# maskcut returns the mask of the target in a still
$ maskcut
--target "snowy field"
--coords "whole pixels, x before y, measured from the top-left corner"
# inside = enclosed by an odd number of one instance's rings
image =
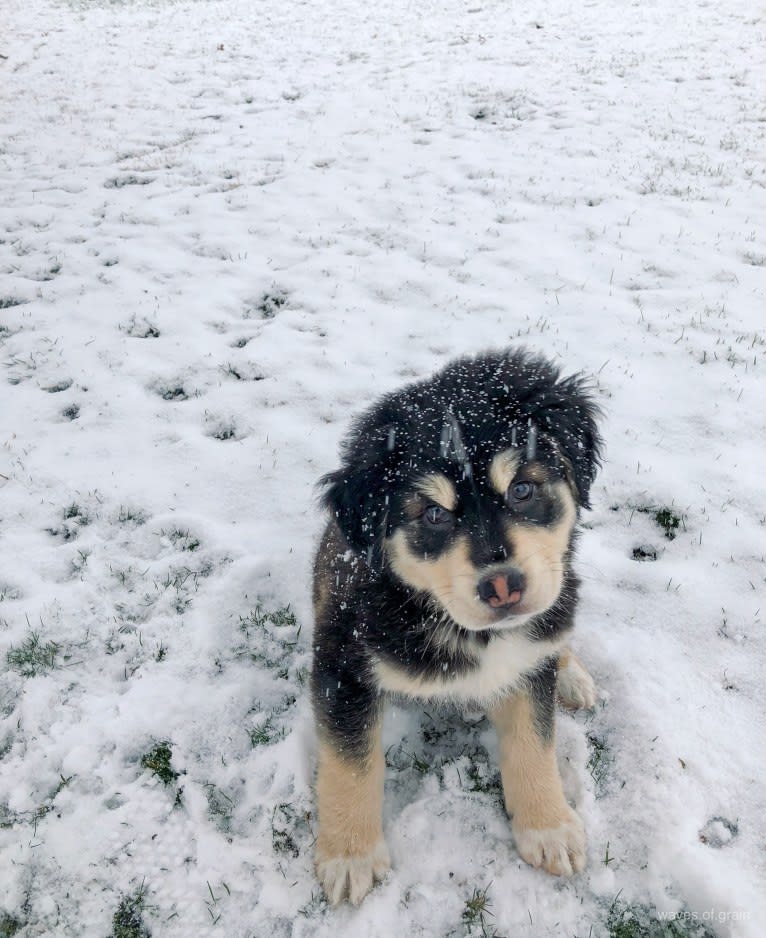
[[[0,29],[0,936],[327,938],[759,937],[766,933],[766,562],[766,368],[766,18],[753,0],[601,0],[357,2],[3,0]],[[312,873],[314,742],[306,682],[311,647],[310,565],[321,523],[314,482],[337,464],[337,445],[352,415],[383,392],[436,369],[455,355],[519,343],[593,376],[606,412],[607,461],[585,515],[579,566],[585,587],[574,645],[600,686],[594,712],[559,715],[558,751],[567,795],[584,817],[590,840],[587,871],[565,882],[528,868],[517,855],[501,802],[495,740],[480,715],[397,708],[388,714],[385,826],[395,869],[359,908],[328,909]]]

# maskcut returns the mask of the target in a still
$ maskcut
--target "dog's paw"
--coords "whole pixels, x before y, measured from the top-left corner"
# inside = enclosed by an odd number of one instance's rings
[[[316,866],[318,878],[330,903],[336,905],[347,898],[353,905],[358,905],[371,889],[376,881],[380,881],[391,868],[389,853],[385,841],[380,839],[368,854],[360,856],[352,856],[318,857]]]
[[[582,870],[585,865],[586,838],[582,821],[572,809],[567,808],[567,813],[558,826],[539,829],[526,826],[522,823],[513,823],[513,831],[518,852],[524,860],[534,867],[541,868],[554,875],[569,876]]]
[[[592,677],[575,656],[570,656],[568,662],[565,667],[559,669],[557,687],[559,699],[564,707],[571,709],[590,709],[596,705],[596,688]]]

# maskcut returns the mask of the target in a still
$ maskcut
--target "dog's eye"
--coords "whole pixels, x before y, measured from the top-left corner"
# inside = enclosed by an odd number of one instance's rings
[[[425,511],[422,516],[423,521],[427,526],[436,527],[444,526],[452,523],[454,519],[453,513],[437,505],[430,505]]]
[[[531,499],[535,490],[535,484],[530,482],[523,481],[512,484],[509,490],[509,501],[522,502]]]

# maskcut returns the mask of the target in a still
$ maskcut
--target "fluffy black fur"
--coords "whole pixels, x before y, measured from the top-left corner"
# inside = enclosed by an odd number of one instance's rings
[[[390,570],[383,548],[384,539],[408,521],[406,499],[417,478],[434,471],[449,476],[460,494],[481,507],[464,522],[471,535],[472,560],[477,566],[497,562],[503,520],[510,509],[486,484],[487,468],[495,454],[512,447],[533,456],[555,478],[566,479],[579,506],[589,507],[589,491],[600,462],[601,444],[596,422],[599,413],[582,376],[562,378],[556,365],[520,350],[457,360],[432,377],[388,395],[357,419],[342,448],[342,467],[322,478],[324,507],[332,514],[318,554],[315,576],[316,631],[312,691],[319,728],[340,752],[362,756],[381,701],[370,664],[374,659],[388,661],[416,676],[464,673],[476,665],[473,653],[488,642],[493,630],[469,631],[448,620]],[[576,601],[577,582],[567,558],[564,582],[559,601],[524,627],[531,642],[571,628]],[[550,730],[556,669],[547,664],[528,679],[543,733]],[[526,524],[552,524],[559,508],[553,501],[531,505],[523,519]],[[437,537],[424,530],[422,551],[432,557],[440,545],[427,539]]]
[[[342,448],[342,468],[323,477],[321,484],[327,487],[322,501],[333,513],[352,547],[360,551],[379,546],[381,536],[388,532],[395,520],[388,511],[392,496],[418,474],[447,466],[450,461],[439,452],[446,411],[451,412],[469,437],[465,442],[472,454],[493,453],[511,445],[526,446],[530,424],[555,438],[571,467],[581,506],[589,507],[589,490],[600,462],[601,442],[596,425],[598,410],[581,375],[561,379],[558,368],[546,359],[518,351],[457,360],[434,376],[390,394],[357,419]]]

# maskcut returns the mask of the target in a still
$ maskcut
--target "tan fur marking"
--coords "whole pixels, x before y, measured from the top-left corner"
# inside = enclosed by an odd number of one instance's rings
[[[332,520],[328,524],[324,532],[315,558],[312,594],[315,618],[318,623],[323,619],[333,596],[338,596],[348,587],[350,566],[345,559],[349,549],[339,530],[336,522]]]
[[[325,578],[317,577],[314,584],[314,592],[313,601],[315,622],[323,617],[331,595],[330,585]]]
[[[467,628],[483,627],[494,621],[482,606],[476,594],[477,571],[470,559],[469,542],[465,536],[460,536],[448,550],[432,560],[413,555],[409,549],[405,531],[399,528],[385,543],[392,569],[407,584],[432,595],[455,621]]]
[[[509,522],[506,528],[506,536],[511,546],[514,565],[524,574],[527,584],[523,602],[531,611],[540,612],[550,607],[559,595],[563,581],[563,560],[576,520],[576,506],[568,486],[562,482],[553,483],[553,488],[564,508],[564,516],[554,527]]]
[[[518,693],[507,698],[489,712],[499,737],[501,770],[506,808],[509,814],[525,827],[538,828],[556,827],[561,824],[569,809],[564,798],[553,741],[544,741],[535,728],[531,701],[526,693]]]
[[[546,484],[551,478],[549,471],[543,466],[538,463],[530,463],[526,465],[521,473],[524,481],[531,481],[540,484]]]
[[[440,506],[450,511],[454,511],[457,506],[458,500],[453,483],[445,476],[440,473],[433,473],[424,477],[417,482],[415,487],[418,493],[433,501]]]
[[[499,494],[504,496],[515,476],[520,460],[520,455],[518,449],[507,449],[494,456],[490,464],[488,475],[493,489]]]
[[[432,596],[458,624],[470,629],[483,628],[496,622],[490,611],[479,601],[476,591],[480,571],[471,563],[469,542],[466,536],[458,537],[448,551],[431,560],[411,553],[404,529],[398,529],[385,543],[392,569],[405,583]],[[564,517],[553,527],[520,523],[515,519],[506,525],[506,536],[512,552],[513,563],[524,575],[527,583],[518,617],[514,617],[514,625],[522,624],[521,615],[528,616],[542,613],[556,601],[562,586],[564,569],[563,560],[576,519],[576,506],[568,486],[561,481],[549,483],[564,508]],[[487,574],[489,567],[481,572]]]
[[[359,764],[342,759],[329,744],[320,741],[317,786],[318,809],[320,825],[317,846],[317,856],[321,859],[342,856],[363,856],[369,853],[382,837],[382,818],[384,758],[379,738],[377,738],[371,756],[364,762]]]

